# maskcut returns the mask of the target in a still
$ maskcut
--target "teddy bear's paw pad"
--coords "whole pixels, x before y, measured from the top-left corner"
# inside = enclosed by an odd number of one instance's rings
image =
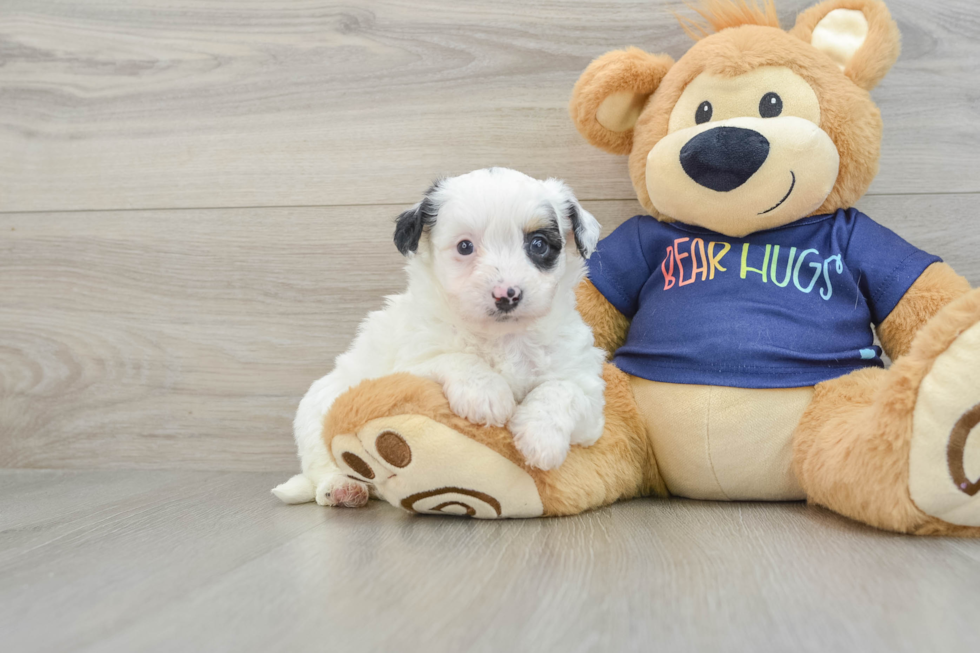
[[[526,471],[500,454],[441,423],[421,415],[401,415],[371,420],[354,435],[335,436],[331,443],[333,456],[341,470],[352,478],[371,484],[380,496],[393,505],[415,513],[454,515],[488,519],[536,517],[543,514],[543,507],[535,482]]]
[[[506,516],[513,517],[519,515],[503,515],[503,507],[499,501],[489,494],[464,488],[450,487],[443,487],[432,490],[416,493],[401,500],[401,506],[409,511],[424,514],[442,514],[474,517],[484,519],[494,519]]]
[[[932,368],[921,384],[914,413],[909,466],[909,486],[911,498],[922,511],[949,523],[966,526],[980,526],[980,323],[967,330],[944,352],[935,360]]]

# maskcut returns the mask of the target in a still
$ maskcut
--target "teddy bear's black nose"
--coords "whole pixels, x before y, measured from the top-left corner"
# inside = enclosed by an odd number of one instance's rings
[[[696,183],[710,189],[721,192],[728,192],[744,184],[763,164],[769,155],[770,143],[762,134],[750,129],[723,126],[710,129],[694,137],[683,146],[680,153],[680,162],[684,170]]]

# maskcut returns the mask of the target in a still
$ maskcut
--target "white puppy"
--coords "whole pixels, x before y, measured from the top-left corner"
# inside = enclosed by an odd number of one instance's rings
[[[475,423],[509,427],[527,463],[546,470],[562,464],[571,443],[589,446],[601,436],[604,424],[604,383],[601,376],[604,352],[594,347],[592,332],[576,311],[574,290],[585,274],[585,260],[595,248],[601,230],[594,217],[582,208],[567,186],[556,178],[541,182],[511,169],[490,168],[439,181],[428,190],[422,201],[398,217],[394,237],[398,250],[407,257],[408,290],[388,298],[385,309],[367,315],[350,349],[335,360],[335,370],[314,383],[301,401],[293,427],[303,472],[272,490],[283,502],[356,506],[367,502],[368,488],[338,471],[322,440],[323,418],[337,397],[362,380],[406,371],[441,383],[452,410]]]

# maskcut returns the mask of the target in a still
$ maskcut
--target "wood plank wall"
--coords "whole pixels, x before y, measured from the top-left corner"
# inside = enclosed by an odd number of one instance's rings
[[[640,210],[626,175],[625,160],[592,149],[576,134],[565,106],[574,80],[593,57],[630,44],[679,57],[690,45],[663,2],[385,0],[352,2],[310,1],[7,0],[0,5],[0,467],[286,470],[295,465],[289,422],[300,395],[346,345],[361,317],[402,286],[399,257],[390,242],[391,220],[437,176],[495,164],[566,179],[609,230]],[[980,188],[980,9],[972,0],[888,2],[904,34],[903,57],[874,94],[886,120],[881,173],[860,208],[980,283],[980,222],[975,204]],[[785,27],[809,2],[777,0]]]

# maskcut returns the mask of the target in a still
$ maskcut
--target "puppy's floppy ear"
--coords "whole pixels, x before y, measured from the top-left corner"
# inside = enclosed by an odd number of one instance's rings
[[[574,240],[577,248],[583,258],[588,259],[597,246],[601,230],[601,226],[592,214],[583,209],[569,187],[560,180],[552,178],[545,182],[554,194],[554,201],[561,217],[567,220],[571,227]]]
[[[421,201],[408,210],[402,213],[397,217],[394,235],[394,242],[398,250],[402,255],[406,256],[417,251],[421,236],[435,223],[438,209],[432,197],[433,193],[438,189],[440,182],[436,182],[429,189]]]
[[[572,225],[576,245],[582,257],[588,259],[595,250],[598,243],[601,230],[601,226],[593,215],[582,208],[578,201],[573,199],[565,204],[567,215]]]
[[[898,58],[900,51],[900,33],[885,4],[879,0],[826,0],[800,14],[794,28],[789,32],[828,55],[854,83],[869,91],[878,84]]]
[[[578,131],[593,145],[614,154],[628,154],[632,148],[633,128],[649,96],[656,90],[664,76],[673,64],[673,60],[665,55],[651,55],[637,48],[631,48],[609,52],[593,61],[582,74],[574,87],[570,105],[570,113]]]

